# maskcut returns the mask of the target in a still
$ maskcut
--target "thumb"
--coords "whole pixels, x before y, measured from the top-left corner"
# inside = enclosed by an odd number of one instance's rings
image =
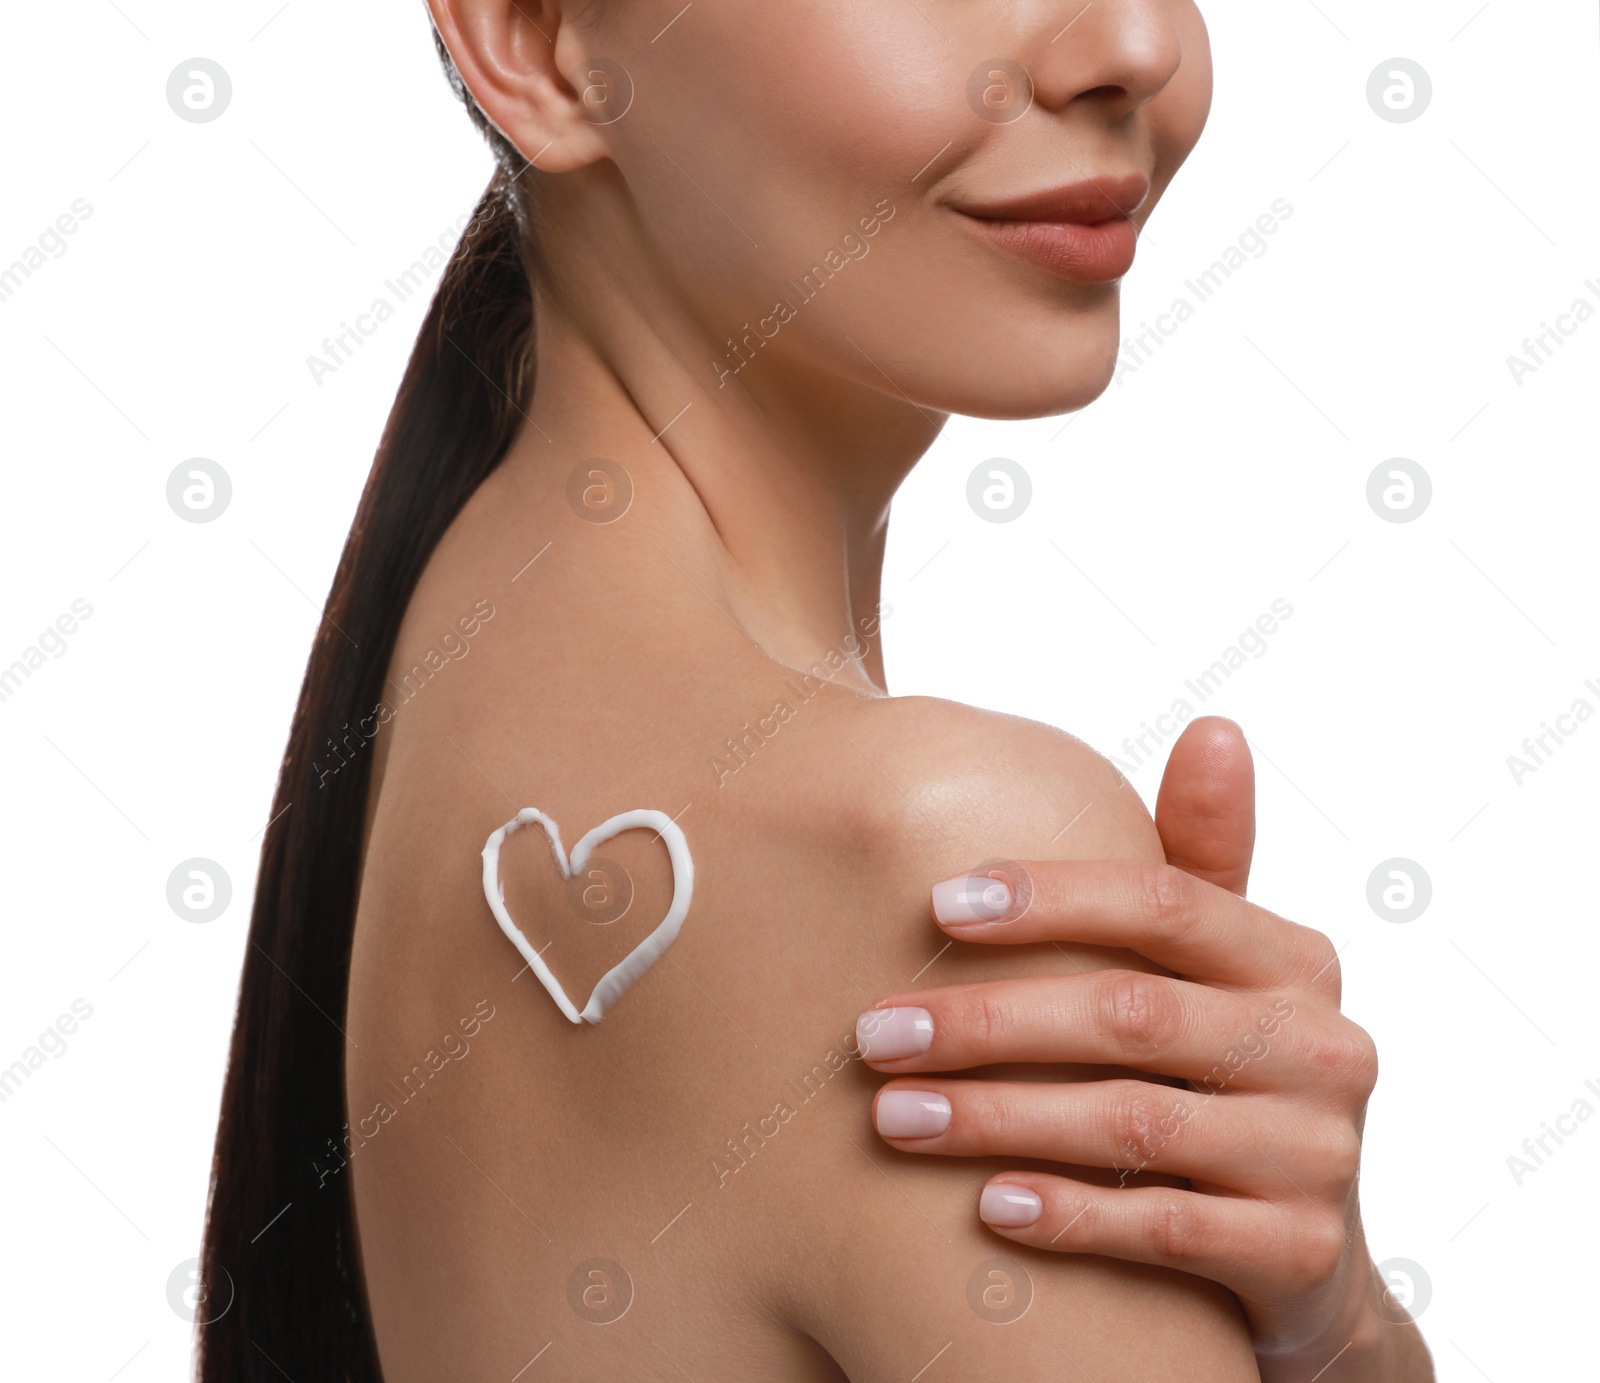
[[[1173,746],[1158,793],[1154,820],[1170,865],[1243,896],[1246,890],[1255,837],[1255,788],[1253,762],[1242,729],[1232,720],[1210,715],[1191,722]]]

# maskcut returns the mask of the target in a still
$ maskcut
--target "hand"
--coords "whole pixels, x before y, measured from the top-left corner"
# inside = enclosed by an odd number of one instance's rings
[[[1432,1369],[1416,1328],[1384,1293],[1364,1243],[1356,1192],[1365,1109],[1378,1073],[1373,1040],[1339,1012],[1340,969],[1329,939],[1243,900],[1254,837],[1254,773],[1241,731],[1230,721],[1209,718],[1191,723],[1172,751],[1155,814],[1169,863],[1037,861],[991,870],[980,887],[955,879],[934,889],[935,918],[956,939],[989,944],[1067,941],[1131,949],[1173,972],[1168,976],[1121,970],[949,986],[886,998],[857,1024],[865,1061],[895,1077],[874,1098],[874,1121],[887,1142],[905,1151],[961,1156],[1011,1156],[1118,1170],[1116,1188],[1035,1171],[1001,1172],[982,1189],[978,1213],[999,1234],[1034,1247],[1164,1265],[1218,1281],[1237,1294],[1252,1332],[1263,1378],[1431,1380]],[[1121,1066],[1186,1082],[1177,1086],[1133,1078],[1073,1084],[908,1076],[1011,1062],[1085,1063]],[[1139,1184],[1145,1170],[1187,1179],[1187,1186]]]

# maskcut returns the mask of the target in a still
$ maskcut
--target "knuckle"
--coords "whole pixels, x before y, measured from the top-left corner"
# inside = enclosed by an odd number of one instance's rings
[[[1171,1044],[1181,1031],[1182,1015],[1174,991],[1159,977],[1132,971],[1113,972],[1102,987],[1102,1018],[1105,1030],[1118,1047],[1143,1052],[1158,1051]]]
[[[1013,1026],[1012,1010],[1006,999],[991,986],[977,984],[966,992],[962,1028],[966,1035],[966,1044],[975,1054],[983,1054],[1003,1046]]]
[[[1342,965],[1337,949],[1327,935],[1305,927],[1306,971],[1312,982],[1337,998],[1342,992]]]
[[[1093,1199],[1080,1192],[1055,1188],[1044,1195],[1045,1211],[1040,1223],[1052,1225],[1050,1244],[1058,1248],[1074,1243],[1085,1247],[1098,1244],[1103,1236],[1098,1209]]]
[[[1369,1096],[1375,1088],[1379,1077],[1379,1057],[1376,1042],[1366,1030],[1358,1025],[1352,1024],[1358,1049],[1354,1061],[1354,1074],[1358,1088],[1364,1097]]]
[[[1130,1081],[1114,1091],[1111,1097],[1110,1119],[1115,1149],[1119,1156],[1136,1166],[1149,1163],[1159,1151],[1164,1140],[1160,1132],[1162,1113],[1151,1087],[1144,1082]]]
[[[1019,1016],[1014,1003],[1006,994],[1003,984],[969,984],[960,990],[950,1002],[949,1012],[942,1022],[950,1025],[946,1036],[953,1037],[960,1053],[972,1063],[978,1064],[998,1052],[1003,1052],[1018,1038]]]
[[[1202,1222],[1194,1199],[1179,1196],[1161,1198],[1155,1207],[1151,1229],[1154,1250],[1165,1260],[1176,1263],[1197,1262],[1208,1256],[1209,1237]]]
[[[1318,981],[1335,1002],[1339,1001],[1343,994],[1343,986],[1342,963],[1336,953],[1330,957]]]
[[[1343,1227],[1325,1215],[1314,1215],[1301,1224],[1290,1245],[1282,1271],[1285,1279],[1284,1285],[1296,1296],[1309,1294],[1329,1281],[1337,1274],[1347,1247],[1346,1236]]]
[[[1355,1180],[1359,1172],[1362,1153],[1362,1142],[1359,1134],[1351,1124],[1340,1119],[1319,1141],[1321,1162],[1327,1177],[1337,1190],[1346,1191]]]
[[[1341,1019],[1337,1027],[1324,1036],[1315,1046],[1315,1063],[1325,1079],[1336,1088],[1353,1092],[1363,1099],[1370,1095],[1375,1087],[1378,1074],[1378,1056],[1375,1042],[1367,1032],[1354,1023]]]
[[[1337,949],[1328,935],[1309,925],[1282,919],[1294,936],[1300,959],[1308,965],[1310,974],[1331,974],[1338,968]]]
[[[1146,914],[1162,936],[1171,939],[1181,938],[1194,924],[1197,918],[1196,901],[1196,880],[1173,864],[1148,864],[1141,872],[1141,899]]]
[[[1020,1147],[1029,1131],[1023,1111],[1007,1091],[984,1082],[959,1082],[963,1086],[971,1086],[955,1092],[952,1103],[956,1113],[954,1124],[958,1132],[964,1131],[964,1139],[1000,1151]]]
[[[1137,1080],[1112,1083],[1109,1119],[1116,1151],[1131,1164],[1130,1170],[1141,1170],[1147,1166],[1159,1167],[1173,1162],[1175,1147],[1193,1113],[1192,1108],[1172,1089]]]

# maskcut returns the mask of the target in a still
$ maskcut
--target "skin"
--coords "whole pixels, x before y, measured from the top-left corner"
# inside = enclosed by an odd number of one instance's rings
[[[1253,1380],[1302,1361],[1356,1319],[1371,1266],[1355,1231],[1336,1258],[1321,1218],[1282,1216],[1280,1237],[1237,1235],[1217,1255],[1167,1263],[1091,1214],[1096,1243],[995,1234],[975,1213],[986,1176],[1047,1189],[1047,1229],[1075,1193],[1198,1195],[1236,1181],[1219,1159],[1118,1173],[1098,1157],[1059,1179],[1064,1144],[1019,1148],[1001,1102],[1027,1095],[1075,1111],[1107,1082],[1139,1078],[1164,1097],[1184,1073],[1146,1051],[1092,1051],[1092,1023],[1043,1024],[1017,1052],[984,1052],[947,999],[1044,983],[1078,994],[1099,975],[1170,975],[1222,1002],[1291,988],[1296,1034],[1333,1032],[1327,973],[1196,979],[1152,917],[1072,900],[1092,869],[1163,869],[1169,848],[1136,795],[1103,758],[1050,726],[884,691],[879,579],[890,497],[951,412],[1026,418],[1084,406],[1109,383],[1119,333],[1116,285],[1071,283],[996,252],[953,209],[1128,170],[1150,178],[1140,225],[1198,137],[1209,104],[1210,61],[1199,13],[1179,0],[1097,0],[1097,4],[769,4],[433,0],[434,19],[476,101],[527,157],[539,200],[538,382],[511,452],[451,525],[408,606],[390,672],[395,708],[377,737],[347,1014],[350,1147],[319,1170],[353,1182],[365,1282],[386,1378],[772,1378],[968,1377]],[[593,1028],[565,1020],[487,914],[477,858],[487,834],[527,805],[554,815],[567,843],[614,812],[653,806],[680,821],[696,861],[695,905],[673,949]],[[501,859],[508,908],[576,1000],[663,915],[671,884],[660,843],[633,831],[602,847],[633,901],[614,921],[563,885],[537,829],[511,839]],[[914,1002],[937,1006],[944,1064],[993,1115],[960,1121],[968,1146],[911,1149],[877,1139],[871,1117],[878,1076],[852,1047],[856,1015],[923,985]],[[1040,939],[945,936],[926,914],[928,885],[994,858],[1019,859],[1041,886]],[[1326,1156],[1293,1109],[1294,1046],[1250,1098],[1278,1151],[1356,1231],[1349,1141]],[[885,201],[871,244],[728,379],[726,341]],[[1225,895],[1240,866],[1204,827],[1231,795],[1194,768],[1172,780],[1192,801],[1172,854]],[[1035,105],[1009,125],[977,119],[966,100],[968,74],[1001,53],[1030,70]],[[632,499],[615,522],[591,523],[567,497],[594,456],[622,466]],[[605,61],[632,73],[635,100],[621,120],[597,124],[590,75]],[[1351,1346],[1368,1379],[1429,1377],[1385,1344],[1405,1328]],[[1356,1081],[1332,1082],[1316,1135],[1359,1122]],[[470,646],[402,694],[408,672],[466,618]],[[1288,1301],[1262,1287],[1286,1251],[1308,1270]],[[994,1292],[1029,1309],[998,1330]],[[1216,921],[1248,943],[1255,911]],[[1269,1209],[1282,1187],[1252,1181],[1245,1195]],[[631,1290],[626,1315],[596,1320]]]
[[[1008,1171],[989,1184],[1032,1191],[1041,1203],[1034,1224],[993,1227],[1014,1242],[1180,1267],[1228,1285],[1244,1304],[1264,1379],[1432,1377],[1420,1334],[1386,1293],[1366,1251],[1356,1195],[1365,1108],[1377,1078],[1377,1055],[1369,1034],[1339,1013],[1340,963],[1328,938],[1243,900],[1254,840],[1254,771],[1242,732],[1231,722],[1210,716],[1190,725],[1173,749],[1155,815],[1169,861],[1165,867],[1123,862],[1012,864],[990,876],[1015,878],[1017,903],[994,921],[943,921],[947,934],[981,944],[1087,941],[1129,947],[1173,972],[1166,977],[1120,972],[946,987],[885,998],[882,1007],[913,1005],[930,1015],[934,1036],[926,1053],[890,1061],[866,1060],[897,1077],[879,1092],[875,1108],[894,1090],[944,1096],[951,1113],[946,1131],[920,1138],[884,1137],[904,1150],[952,1156],[1009,1155],[1132,1169],[1128,1186],[1109,1191],[1056,1175]],[[907,1077],[906,1072],[949,1072],[997,1063],[1064,1060],[1111,1062],[1182,1080],[1182,1096],[1137,1079],[1065,1088],[1028,1084]],[[1136,1188],[1145,1168],[1184,1176],[1188,1190]]]

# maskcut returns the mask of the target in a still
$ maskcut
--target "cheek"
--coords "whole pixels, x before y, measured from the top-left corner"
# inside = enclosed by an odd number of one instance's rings
[[[802,0],[772,0],[755,9],[744,0],[699,0],[658,43],[680,45],[669,54],[636,56],[638,93],[634,108],[618,127],[618,160],[639,201],[646,230],[685,277],[737,323],[769,309],[790,276],[798,276],[853,231],[883,196],[902,211],[912,203],[913,177],[963,127],[964,81],[946,40],[908,3],[839,6]],[[865,262],[875,257],[878,237],[872,238]]]
[[[1043,283],[974,241],[931,190],[954,168],[981,168],[985,186],[1039,184],[1057,167],[1053,158],[1012,154],[1005,126],[979,119],[968,101],[968,80],[976,65],[1006,49],[1008,24],[993,5],[921,5],[903,0],[699,0],[666,29],[680,5],[639,2],[619,10],[629,28],[616,56],[636,75],[637,101],[615,131],[615,158],[634,193],[644,234],[684,286],[709,340],[733,354],[706,364],[707,377],[758,352],[766,370],[785,357],[836,370],[880,390],[886,376],[900,395],[943,409],[992,417],[1028,417],[1083,406],[1110,383],[1119,345],[1117,289]],[[1184,62],[1123,151],[1153,165],[1158,193],[1198,140],[1209,107],[1212,71],[1204,26],[1194,7],[1170,0],[1181,15]],[[894,211],[858,258],[844,257],[840,244],[883,199]],[[779,330],[769,315],[780,301],[794,307]],[[815,273],[832,250],[843,269]],[[829,279],[820,293],[805,288],[807,277]]]
[[[1208,32],[1198,11],[1190,7],[1180,28],[1184,55],[1183,66],[1155,103],[1155,141],[1158,164],[1164,168],[1168,179],[1193,150],[1204,128],[1210,112],[1213,94],[1213,69]]]

